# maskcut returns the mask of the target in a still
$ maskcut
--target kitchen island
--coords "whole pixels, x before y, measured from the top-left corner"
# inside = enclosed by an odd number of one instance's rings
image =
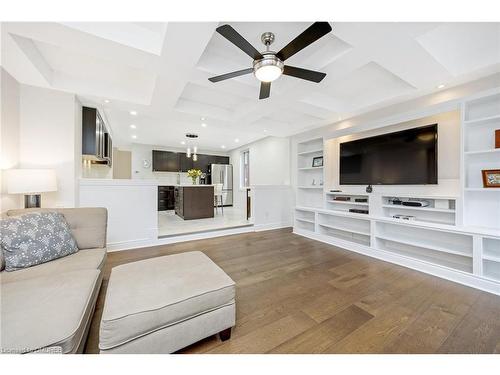
[[[212,218],[214,217],[214,189],[213,185],[177,185],[174,192],[175,198],[175,214],[185,220]]]

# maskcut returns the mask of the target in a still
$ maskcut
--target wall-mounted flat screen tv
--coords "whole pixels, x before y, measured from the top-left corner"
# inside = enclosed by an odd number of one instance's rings
[[[340,185],[404,185],[437,184],[437,124],[425,126],[346,142],[340,144]]]

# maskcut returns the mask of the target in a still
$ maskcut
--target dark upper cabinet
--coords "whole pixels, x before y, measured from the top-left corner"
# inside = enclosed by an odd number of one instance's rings
[[[225,156],[216,156],[216,161],[218,161],[214,164],[229,164],[229,157]]]
[[[186,153],[180,153],[165,151],[153,150],[152,161],[153,159],[152,167],[153,171],[162,172],[186,172],[192,168],[199,169],[204,173],[210,173],[210,164],[229,164],[229,157],[225,156],[221,156],[201,154],[197,154],[197,160],[193,162],[193,157],[188,158]]]
[[[178,153],[165,151],[153,150],[152,167],[153,171],[170,172],[179,172],[179,158]]]
[[[111,165],[112,157],[112,142],[111,137],[107,129],[106,125],[99,112],[96,108],[84,107],[82,109],[82,155],[91,160],[104,163]]]
[[[191,169],[193,169],[193,164],[192,155],[189,159],[186,155],[186,153],[178,153],[179,157],[179,165],[180,169],[178,169],[182,172],[186,172]]]
[[[193,168],[198,169],[199,169],[204,173],[208,173],[209,166],[211,158],[211,155],[199,154],[197,156],[197,161],[193,161]]]

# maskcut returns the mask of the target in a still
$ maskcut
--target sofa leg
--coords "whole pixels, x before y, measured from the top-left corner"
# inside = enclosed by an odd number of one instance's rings
[[[229,339],[230,339],[231,335],[231,327],[219,332],[219,336],[221,340],[221,341],[225,341]]]

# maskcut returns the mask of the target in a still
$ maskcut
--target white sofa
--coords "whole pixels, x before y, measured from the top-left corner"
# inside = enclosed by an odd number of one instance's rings
[[[0,271],[1,304],[0,309],[0,352],[7,353],[50,352],[63,353],[82,353],[84,347],[102,280],[102,271],[106,258],[106,244],[107,210],[103,208],[75,208],[73,209],[42,209],[12,210],[7,212],[7,216],[14,216],[35,211],[56,211],[63,214],[70,227],[79,249],[77,253],[43,264],[11,272]]]

